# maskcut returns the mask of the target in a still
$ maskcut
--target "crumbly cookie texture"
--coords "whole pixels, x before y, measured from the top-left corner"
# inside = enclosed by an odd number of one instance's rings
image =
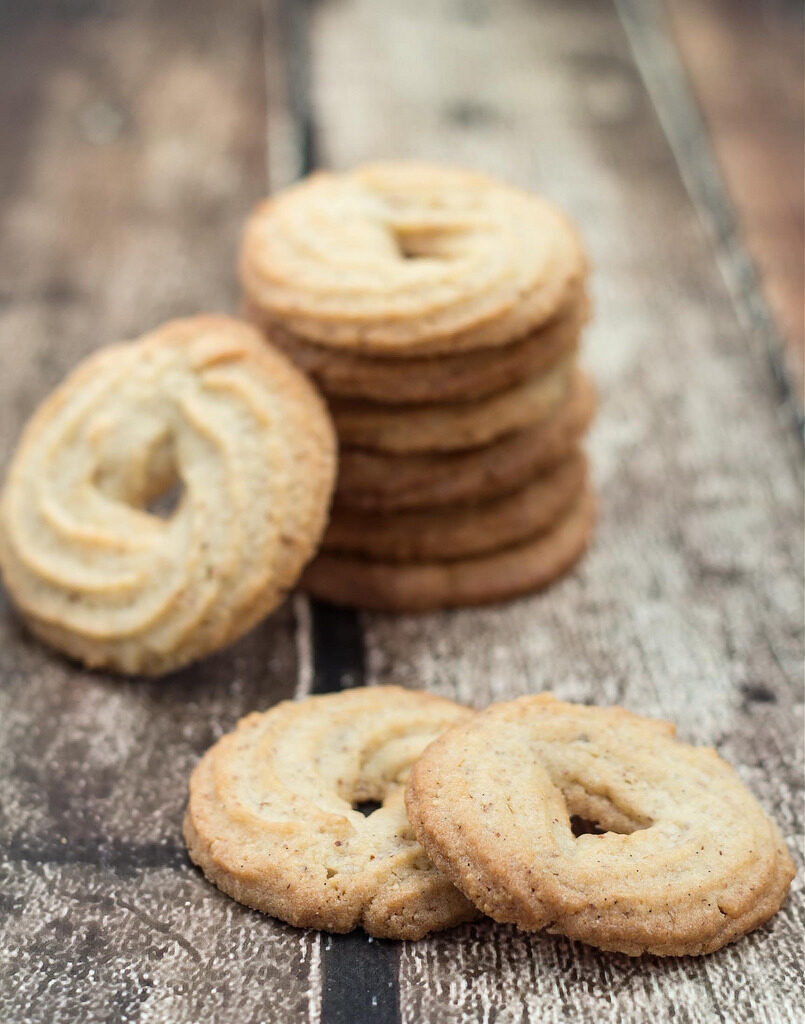
[[[460,402],[397,407],[357,400],[330,398],[328,402],[341,444],[394,453],[427,453],[465,450],[488,444],[505,435],[547,421],[569,397],[575,361],[566,356],[547,371],[528,378],[508,389],[474,402]]]
[[[544,693],[497,705],[450,730],[428,748],[414,768],[405,794],[409,817],[431,860],[485,913],[528,930],[547,929],[599,947],[628,954],[693,955],[712,952],[768,920],[780,908],[795,870],[780,833],[736,774],[712,749],[697,748],[675,739],[673,725],[617,709],[567,705]],[[573,814],[598,823],[605,835],[573,835],[570,818]]]
[[[572,375],[568,397],[552,416],[532,427],[509,434],[486,446],[466,451],[401,455],[347,447],[341,448],[339,476],[334,505],[368,511],[387,512],[464,503],[473,503],[501,496],[523,486],[536,474],[554,466],[570,455],[589,425],[595,409],[595,391],[588,377],[578,370]]]
[[[509,388],[526,378],[545,372],[562,358],[574,354],[578,347],[581,331],[589,316],[589,302],[582,289],[577,289],[568,304],[547,324],[523,338],[498,347],[404,359],[369,355],[312,343],[289,332],[274,322],[265,320],[258,309],[247,302],[247,315],[265,330],[269,340],[288,354],[294,362],[314,378],[327,395],[363,399],[389,404],[464,401],[476,400]]]
[[[467,171],[421,163],[392,162],[367,165],[342,174],[319,173],[259,204],[246,225],[240,259],[240,273],[247,301],[267,320],[317,344],[389,356],[449,353],[506,344],[533,331],[552,318],[584,276],[585,260],[575,231],[562,213],[539,197]]]
[[[570,457],[514,492],[486,502],[396,513],[363,513],[338,507],[333,510],[322,543],[322,550],[356,554],[373,559],[397,562],[440,561],[470,557],[509,546],[550,528],[568,509],[579,496],[585,483],[587,469],[585,456],[577,449]]]
[[[296,925],[343,933],[358,927],[379,938],[417,939],[432,930],[446,928],[477,916],[477,910],[429,863],[406,818],[402,792],[411,766],[426,745],[448,727],[473,715],[466,707],[423,693],[392,686],[361,688],[279,704],[264,713],[251,713],[207,752],[193,773],[183,831],[191,858],[218,887],[238,901]],[[368,800],[382,805],[366,817],[355,806]]]
[[[549,529],[510,547],[473,557],[441,562],[396,563],[375,561],[323,551],[308,565],[299,585],[314,596],[333,603],[373,610],[399,612],[421,612],[444,608],[491,603],[541,589],[569,570],[581,556],[591,536],[595,515],[595,503],[590,490],[584,490],[571,509]]]
[[[53,646],[92,667],[155,675],[168,672],[227,644],[247,631],[279,603],[313,553],[324,528],[336,467],[334,430],[325,408],[312,386],[284,355],[269,347],[254,326],[226,317],[205,316],[170,322],[137,340],[101,349],[82,363],[37,410],[25,430],[10,467],[0,501],[0,563],[7,588],[34,633]],[[182,489],[177,505],[167,517],[148,509],[154,499],[173,485]]]

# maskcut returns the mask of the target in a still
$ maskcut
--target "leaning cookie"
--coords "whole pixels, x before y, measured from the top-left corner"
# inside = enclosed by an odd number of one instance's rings
[[[473,715],[470,710],[447,700],[392,686],[357,689],[280,704],[265,713],[251,713],[207,752],[193,773],[183,831],[191,858],[214,884],[238,901],[298,926],[345,933],[359,926],[375,937],[413,939],[476,917],[475,908],[429,863],[406,818],[403,793],[409,769],[424,748],[447,727]],[[381,805],[366,816],[359,807],[369,801]]]
[[[285,356],[266,345],[256,328],[228,317],[205,316],[170,322],[136,341],[103,348],[83,362],[35,412],[14,455],[0,501],[0,564],[8,591],[36,636],[87,665],[129,673],[164,674],[227,644],[245,633],[281,601],[314,551],[323,530],[335,473],[335,440],[329,416],[314,389]],[[153,500],[170,489],[182,491],[171,514],[158,514]]]
[[[547,929],[599,947],[628,954],[693,955],[712,952],[767,921],[783,902],[795,869],[780,833],[735,773],[712,749],[693,747],[674,738],[674,726],[614,708],[606,709],[562,703],[545,694],[499,704],[449,731],[426,750],[411,775],[405,796],[409,817],[431,860],[485,913],[528,930]],[[573,835],[572,815],[596,822],[605,833]]]

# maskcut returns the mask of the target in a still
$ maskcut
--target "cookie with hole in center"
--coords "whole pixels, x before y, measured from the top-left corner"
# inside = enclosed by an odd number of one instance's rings
[[[622,709],[572,705],[543,694],[496,705],[445,733],[426,750],[412,772],[406,792],[408,815],[430,859],[486,914],[528,930],[547,929],[604,949],[629,954],[694,955],[712,952],[764,923],[780,908],[795,870],[780,832],[730,766],[715,751],[676,740],[672,724],[635,715]],[[575,815],[599,825],[602,834],[574,834],[570,819]]]
[[[451,701],[394,686],[366,687],[279,704],[266,712],[249,714],[206,753],[192,774],[183,831],[190,855],[212,882],[237,901],[298,926],[344,933],[358,927],[379,938],[413,939],[476,917],[476,910],[432,865],[414,836],[404,808],[403,791],[410,768],[423,749],[446,728],[471,716],[472,711]]]
[[[311,384],[283,354],[269,347],[255,327],[227,316],[204,316],[169,322],[138,340],[102,348],[83,362],[34,413],[12,460],[0,501],[0,565],[9,593],[37,637],[88,665],[127,673],[164,674],[236,640],[280,603],[315,550],[325,523],[336,468],[335,439],[328,413]],[[159,508],[157,497],[174,490],[174,506]]]
[[[586,262],[575,229],[561,212],[540,197],[471,172],[431,164],[401,161],[365,165],[344,173],[320,172],[260,203],[247,222],[240,254],[240,277],[249,306],[256,309],[263,324],[275,322],[296,336],[330,348],[397,358],[465,351],[502,345],[533,332],[553,318],[582,280]]]

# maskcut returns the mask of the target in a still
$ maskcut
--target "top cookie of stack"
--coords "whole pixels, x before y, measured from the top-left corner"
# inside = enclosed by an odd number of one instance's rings
[[[580,332],[587,316],[584,257],[576,232],[564,215],[542,199],[471,172],[414,163],[387,163],[364,166],[346,174],[319,173],[259,204],[246,226],[240,264],[247,311],[269,336],[317,380],[328,399],[341,443],[341,470],[332,519],[322,552],[304,579],[311,592],[345,604],[404,610],[484,602],[542,586],[568,567],[582,551],[591,527],[592,505],[578,443],[593,413],[592,386],[574,365]]]

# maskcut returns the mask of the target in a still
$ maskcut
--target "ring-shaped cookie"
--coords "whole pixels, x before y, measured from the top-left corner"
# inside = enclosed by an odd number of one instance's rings
[[[630,954],[686,955],[711,952],[766,921],[780,907],[795,870],[780,833],[729,765],[713,749],[693,747],[674,738],[674,726],[617,709],[564,704],[548,695],[536,695],[493,706],[434,742],[414,767],[405,796],[409,818],[431,859],[484,913],[531,931],[545,928],[605,949]],[[571,815],[597,823],[605,833],[573,835]]]
[[[192,859],[219,888],[240,902],[296,925],[343,933],[360,926],[372,936],[415,940],[431,930],[445,928],[477,916],[474,907],[429,863],[406,818],[402,792],[411,766],[426,745],[447,727],[472,715],[470,710],[447,700],[391,686],[356,689],[279,704],[265,713],[251,713],[207,752],[193,773],[183,831]],[[380,805],[365,817],[359,805],[371,801]]]
[[[257,309],[262,323],[276,322],[295,335],[323,345],[396,357],[455,352],[505,344],[534,331],[556,314],[583,276],[585,265],[577,235],[565,216],[544,199],[473,173],[427,163],[374,163],[346,173],[318,173],[259,204],[246,225],[240,259],[241,278],[248,303]]]
[[[171,322],[136,341],[107,347],[86,359],[37,410],[25,430],[11,464],[0,502],[0,561],[7,588],[35,634],[57,648],[93,667],[160,675],[227,644],[247,631],[282,599],[313,552],[323,529],[335,472],[335,439],[325,407],[309,383],[284,355],[269,347],[255,327],[230,318],[206,316]],[[152,500],[173,486],[182,493],[169,515],[158,515]]]

